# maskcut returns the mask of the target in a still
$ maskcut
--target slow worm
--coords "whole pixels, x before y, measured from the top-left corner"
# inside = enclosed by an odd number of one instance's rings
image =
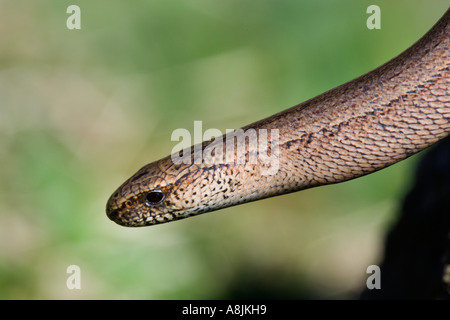
[[[108,217],[120,225],[133,227],[151,225],[172,221],[231,206],[322,185],[337,183],[365,175],[389,166],[422,150],[449,135],[450,131],[450,111],[449,76],[450,54],[449,47],[450,25],[450,9],[426,35],[403,53],[376,69],[353,80],[296,106],[242,128],[245,132],[256,131],[256,138],[270,140],[267,146],[267,156],[275,156],[277,166],[264,160],[256,144],[233,138],[232,149],[226,149],[226,136],[192,147],[187,163],[174,163],[171,156],[146,165],[119,187],[108,200],[106,211]],[[199,162],[194,160],[195,150],[205,151],[221,142],[224,148],[217,148]],[[228,150],[232,150],[233,161],[212,161],[221,154],[225,155]],[[270,133],[267,137],[262,135],[263,129]],[[269,139],[275,137],[277,132],[278,140]]]

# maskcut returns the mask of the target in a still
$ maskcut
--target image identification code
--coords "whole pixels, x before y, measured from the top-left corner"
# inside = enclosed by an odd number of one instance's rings
[[[214,306],[196,306],[191,304],[182,308],[182,315],[208,315],[211,317],[218,313],[229,315],[236,315],[240,316],[249,315],[264,315],[267,311],[266,305],[254,304],[249,304],[247,305],[243,304],[229,305],[225,308],[221,308]]]

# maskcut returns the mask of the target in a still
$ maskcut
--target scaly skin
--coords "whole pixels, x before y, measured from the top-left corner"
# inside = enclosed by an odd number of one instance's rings
[[[234,162],[210,164],[211,157],[205,156],[200,164],[174,164],[170,156],[145,166],[123,184],[109,199],[106,211],[110,219],[123,226],[146,226],[175,220],[235,205],[317,186],[345,181],[377,171],[404,159],[424,149],[450,134],[450,52],[449,48],[450,28],[450,9],[433,28],[415,44],[400,55],[373,71],[303,103],[243,128],[244,130],[255,129],[259,138],[259,129],[279,129],[279,144],[270,145],[269,149],[272,155],[278,154],[278,169],[271,174],[264,174],[271,166],[260,162],[249,161],[251,155],[257,154],[256,146],[250,144],[241,158],[244,163]],[[148,194],[154,191],[165,198],[160,201],[148,202]],[[200,148],[204,150],[211,142],[204,142]],[[235,145],[234,152],[239,151]]]

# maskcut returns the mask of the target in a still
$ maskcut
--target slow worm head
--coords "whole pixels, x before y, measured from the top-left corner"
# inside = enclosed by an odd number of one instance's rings
[[[175,163],[170,156],[146,165],[119,187],[109,199],[106,210],[108,218],[123,226],[146,226],[175,220],[243,203],[292,192],[316,186],[341,182],[374,172],[404,159],[424,149],[450,134],[450,105],[449,82],[450,52],[449,47],[450,25],[450,9],[430,31],[411,47],[395,58],[374,70],[353,80],[294,107],[242,128],[251,137],[267,141],[267,156],[277,161],[265,162],[257,145],[245,139],[230,139],[226,136],[192,147],[187,163]],[[205,156],[200,162],[194,160],[195,150],[201,150]],[[227,152],[232,154],[232,161],[223,161]]]

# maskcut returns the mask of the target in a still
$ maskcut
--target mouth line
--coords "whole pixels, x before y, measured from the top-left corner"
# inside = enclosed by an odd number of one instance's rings
[[[146,226],[145,220],[140,217],[131,218],[131,219],[128,217],[124,217],[124,213],[119,210],[112,210],[114,211],[107,212],[107,215],[110,220],[121,226],[126,227],[135,227]]]

